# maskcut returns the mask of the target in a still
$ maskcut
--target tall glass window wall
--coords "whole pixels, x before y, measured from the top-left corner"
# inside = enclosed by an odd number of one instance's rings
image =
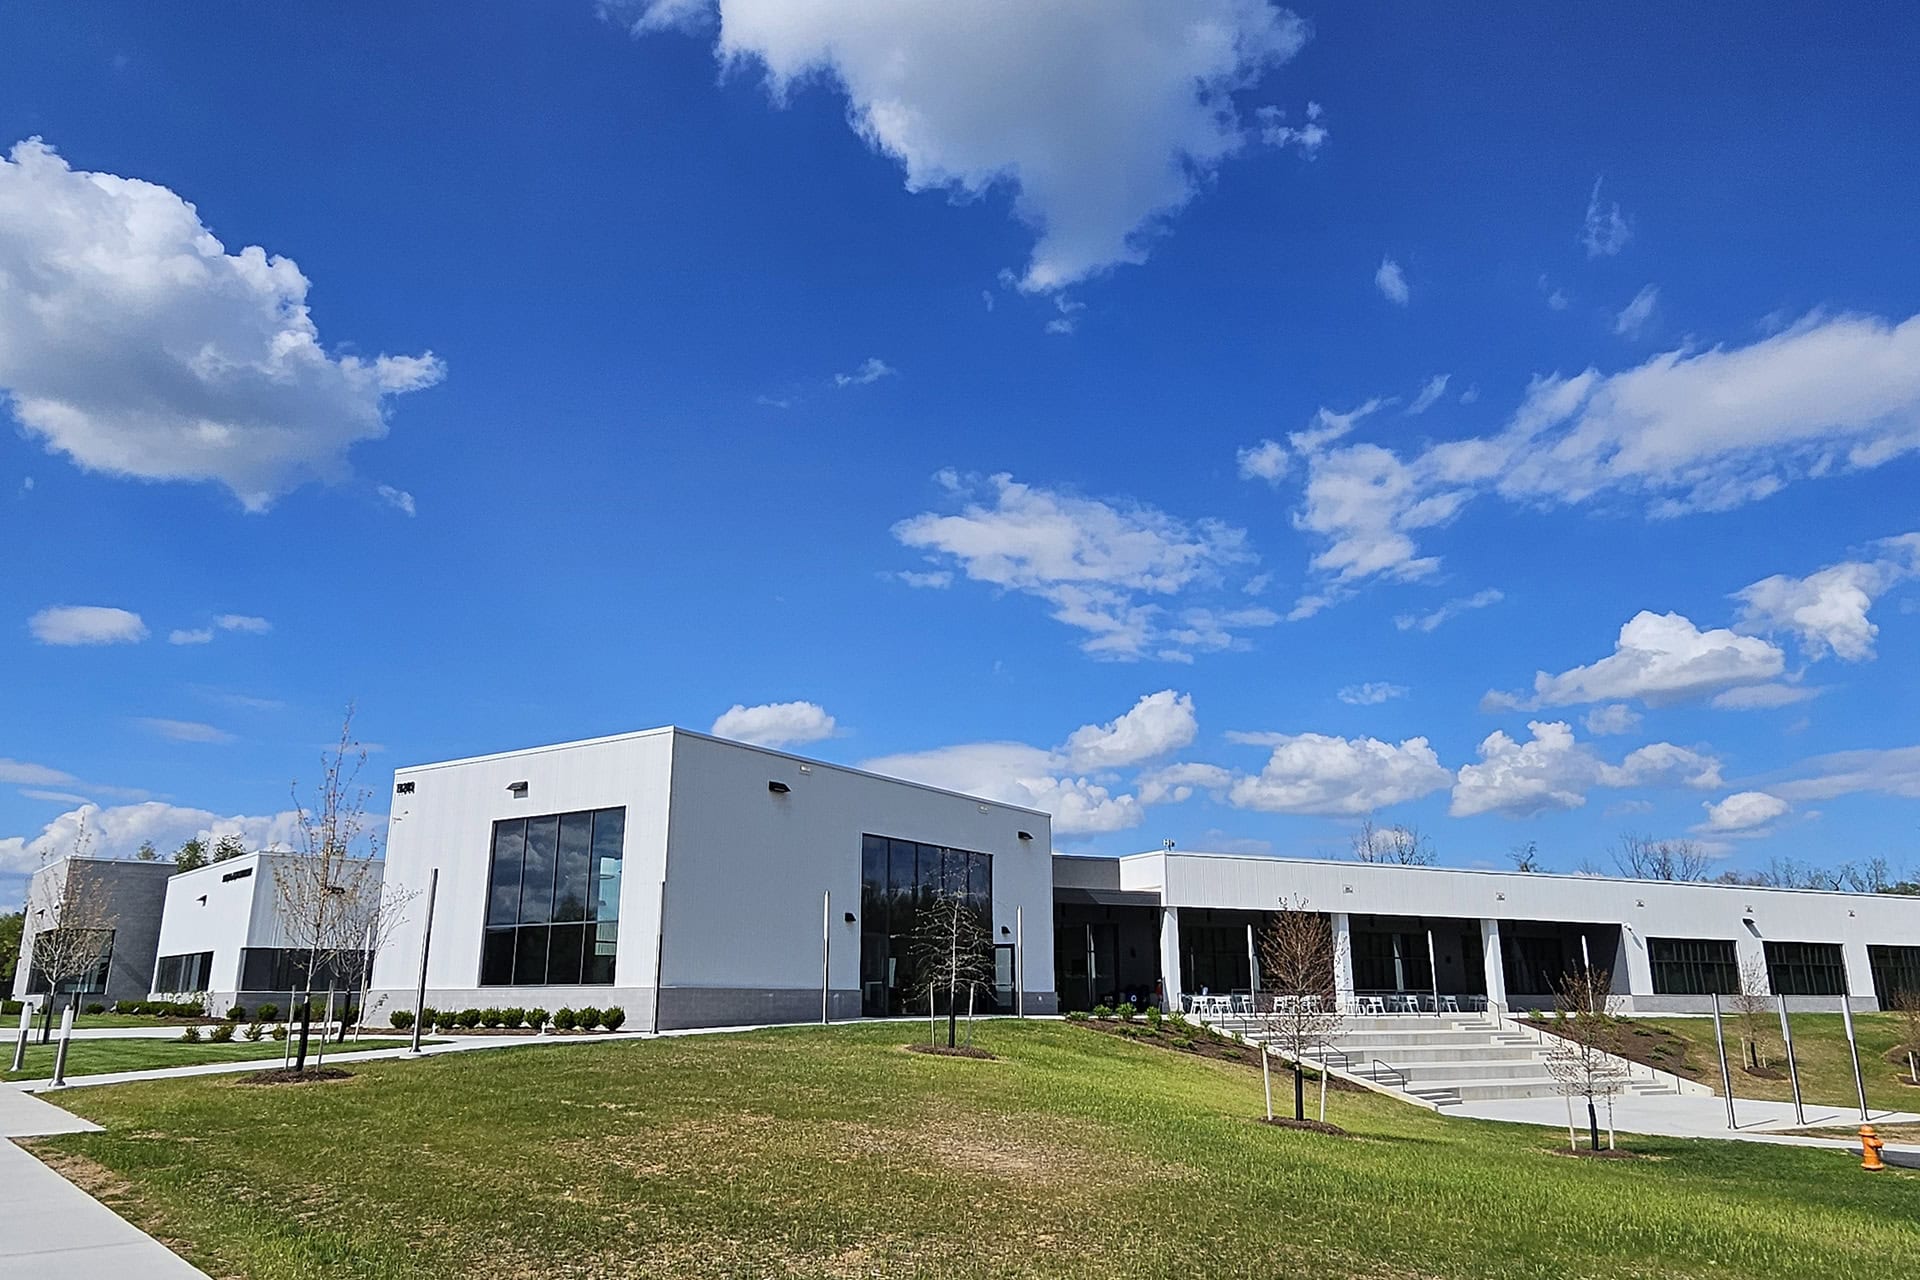
[[[1908,1000],[1920,1001],[1920,946],[1876,945],[1868,946],[1869,963],[1878,1002],[1883,1010],[1900,1007],[1901,1002]]]
[[[624,807],[497,821],[493,827],[487,916],[483,936],[480,983],[488,986],[609,985],[613,982],[618,936],[621,869],[623,861]]]
[[[1647,945],[1654,993],[1680,995],[1737,994],[1741,989],[1734,941],[1728,940],[1648,938]]]
[[[992,862],[989,854],[867,834],[862,843],[861,964],[863,1016],[887,1016],[925,1010],[916,990],[915,938],[919,912],[943,892],[963,896],[989,937],[992,929]]]
[[[1839,996],[1846,994],[1846,976],[1841,945],[1837,943],[1767,942],[1764,946],[1770,985],[1775,994],[1811,996]]]

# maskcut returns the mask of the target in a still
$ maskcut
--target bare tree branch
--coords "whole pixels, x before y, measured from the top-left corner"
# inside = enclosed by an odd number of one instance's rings
[[[1305,1120],[1303,1056],[1329,1042],[1345,1022],[1337,1000],[1335,975],[1339,957],[1329,917],[1306,909],[1305,900],[1284,900],[1258,936],[1261,992],[1255,992],[1256,1007],[1270,1044],[1277,1046],[1294,1059],[1295,1095],[1295,1120]]]

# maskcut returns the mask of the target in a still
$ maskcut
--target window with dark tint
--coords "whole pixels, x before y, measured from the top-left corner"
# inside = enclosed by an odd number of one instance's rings
[[[62,979],[61,988],[62,993],[91,994],[105,992],[111,968],[115,936],[113,930],[106,930],[99,960],[91,972],[76,979]],[[51,988],[50,980],[43,968],[36,964],[29,968],[29,992],[48,992]],[[49,937],[59,932],[49,930]]]
[[[1870,945],[1867,950],[1877,1000],[1882,1009],[1904,1007],[1903,1000],[1920,1000],[1920,946]]]
[[[157,963],[153,987],[155,991],[174,993],[202,992],[208,990],[213,956],[211,951],[196,953],[187,953],[160,957]]]
[[[987,854],[868,834],[862,838],[861,957],[862,1006],[864,1016],[886,1016],[909,1012],[915,1002],[915,933],[920,910],[942,892],[961,895],[989,935],[992,927],[992,858]]]
[[[481,946],[480,985],[610,985],[614,981],[624,840],[624,808],[616,808],[496,821],[492,837],[487,921]]]
[[[340,955],[336,961],[315,963],[311,952],[303,948],[244,948],[241,953],[240,989],[246,991],[294,991],[357,990],[365,967],[365,953],[357,950]]]
[[[1836,943],[1768,942],[1764,944],[1770,985],[1775,995],[1840,996],[1846,993],[1845,971],[1841,945]]]
[[[1649,938],[1647,942],[1653,990],[1657,994],[1685,995],[1736,994],[1741,990],[1735,944],[1732,940]]]

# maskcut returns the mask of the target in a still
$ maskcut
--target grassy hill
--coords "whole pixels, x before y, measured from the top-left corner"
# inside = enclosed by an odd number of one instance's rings
[[[359,1066],[348,1081],[268,1089],[206,1078],[77,1091],[61,1099],[109,1131],[43,1141],[35,1148],[216,1275],[259,1279],[483,1276],[1128,1277],[1769,1277],[1889,1274],[1920,1256],[1919,1174],[1864,1175],[1846,1153],[1743,1144],[1632,1139],[1641,1159],[1591,1160],[1558,1155],[1565,1134],[1447,1118],[1368,1095],[1335,1095],[1329,1116],[1356,1136],[1340,1138],[1261,1125],[1259,1073],[1058,1023],[990,1023],[977,1038],[999,1061],[944,1059],[902,1052],[914,1029],[894,1024],[515,1049]]]
[[[1722,1090],[1711,1018],[1635,1016],[1627,1021],[1626,1051],[1633,1056]],[[1840,1015],[1836,1014],[1792,1014],[1790,1018],[1803,1097],[1809,1102],[1852,1107],[1858,1098]],[[1871,1107],[1912,1111],[1920,1110],[1920,1088],[1905,1084],[1905,1057],[1896,1052],[1903,1040],[1906,1025],[1898,1014],[1880,1013],[1854,1016],[1863,1080]],[[1792,1098],[1776,1015],[1758,1020],[1766,1067],[1760,1074],[1743,1068],[1742,1020],[1729,1014],[1723,1021],[1736,1097],[1784,1100]],[[1630,1034],[1635,1027],[1653,1033],[1643,1037]]]

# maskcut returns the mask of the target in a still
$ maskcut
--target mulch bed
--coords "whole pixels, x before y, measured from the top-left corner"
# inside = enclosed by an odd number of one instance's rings
[[[997,1060],[995,1055],[978,1047],[964,1046],[951,1047],[935,1044],[916,1043],[907,1045],[905,1049],[909,1052],[946,1057],[955,1057],[979,1060]]]
[[[1556,1147],[1549,1149],[1549,1154],[1567,1158],[1574,1158],[1608,1160],[1635,1160],[1651,1158],[1641,1154],[1623,1149],[1607,1149],[1593,1150],[1583,1147],[1577,1150],[1573,1150]]]
[[[331,1081],[351,1078],[352,1073],[342,1068],[321,1066],[299,1071],[289,1068],[281,1068],[251,1073],[241,1077],[238,1083],[252,1085],[299,1084],[320,1081]]]
[[[1310,1119],[1297,1120],[1291,1117],[1277,1116],[1271,1119],[1262,1118],[1259,1122],[1276,1127],[1317,1133],[1331,1136],[1346,1137],[1351,1136],[1347,1131],[1334,1124]]]

